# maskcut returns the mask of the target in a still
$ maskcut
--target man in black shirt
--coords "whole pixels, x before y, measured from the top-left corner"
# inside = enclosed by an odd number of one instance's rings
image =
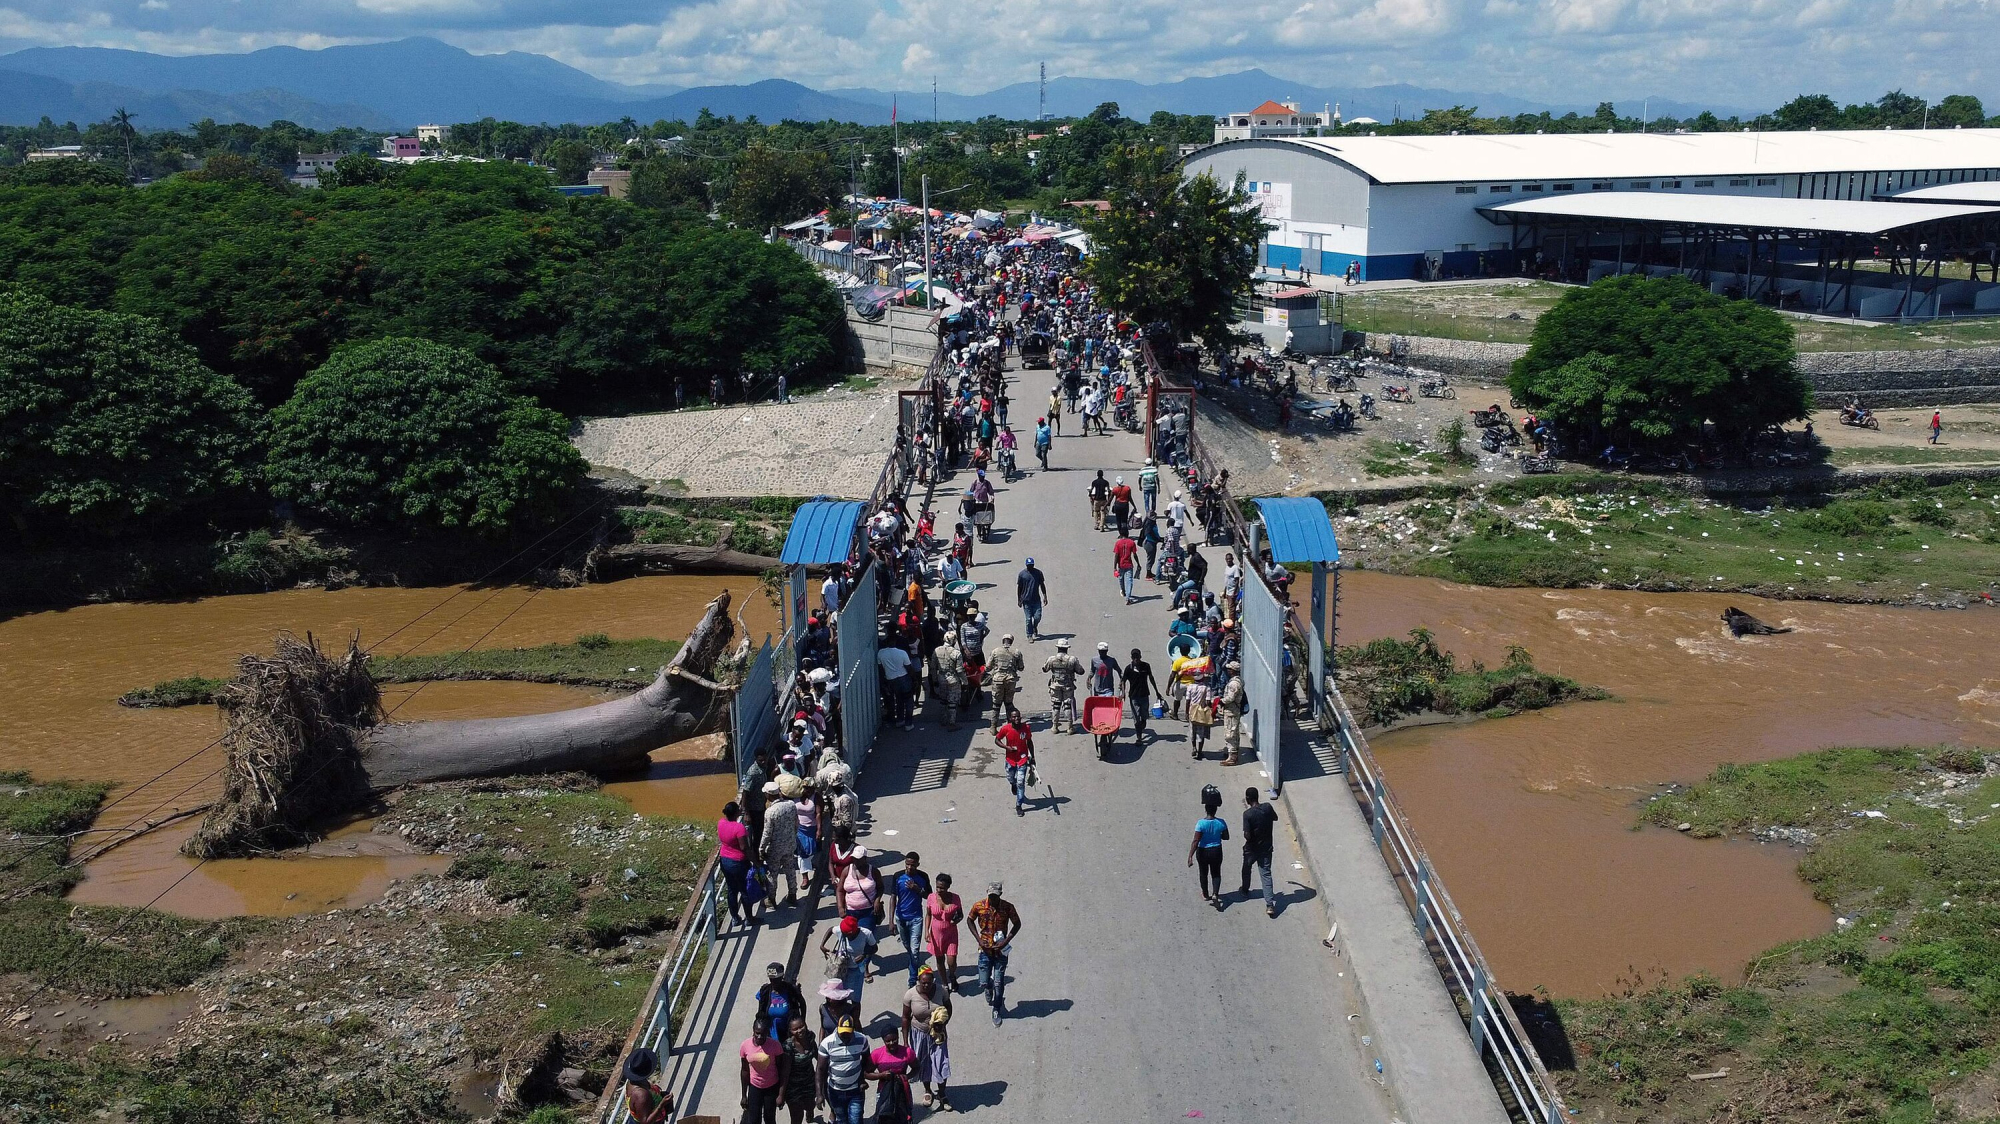
[[[1143,742],[1146,735],[1146,724],[1150,715],[1151,697],[1159,692],[1159,687],[1150,667],[1143,659],[1141,649],[1133,648],[1130,654],[1130,660],[1122,672],[1122,679],[1134,718],[1135,728],[1135,743]]]
[[[1245,790],[1245,809],[1242,819],[1243,837],[1240,893],[1247,898],[1250,892],[1250,877],[1253,864],[1259,868],[1267,916],[1275,917],[1277,912],[1272,878],[1273,833],[1277,818],[1274,807],[1260,802],[1257,788],[1253,785]]]

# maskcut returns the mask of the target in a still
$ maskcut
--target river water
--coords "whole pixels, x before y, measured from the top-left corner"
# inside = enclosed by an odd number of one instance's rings
[[[1800,852],[1784,846],[1691,839],[1666,829],[1633,829],[1639,803],[1664,782],[1695,782],[1721,763],[1765,760],[1830,746],[1955,743],[2000,746],[2000,614],[1987,609],[1950,612],[1755,599],[1730,595],[1488,589],[1362,572],[1343,574],[1339,640],[1346,644],[1429,626],[1444,648],[1497,665],[1509,644],[1523,644],[1544,669],[1606,688],[1617,698],[1504,719],[1397,731],[1372,742],[1388,778],[1498,977],[1509,990],[1584,996],[1616,992],[1627,982],[1703,970],[1738,979],[1748,962],[1771,945],[1827,930],[1831,917],[1795,876]],[[1732,603],[1794,633],[1732,640],[1718,617]]]
[[[732,590],[732,607],[756,641],[775,628],[775,611],[751,577],[659,576],[558,591],[513,586],[305,590],[181,601],[108,604],[18,615],[0,625],[0,766],[50,777],[107,780],[119,785],[99,826],[121,825],[205,802],[219,787],[219,713],[211,706],[140,710],[116,706],[117,695],[180,675],[227,676],[239,654],[268,648],[277,631],[309,632],[333,648],[355,634],[384,655],[566,642],[583,633],[602,632],[616,638],[683,638],[718,591]],[[208,862],[198,870],[175,850],[193,827],[190,819],[126,845],[92,864],[77,900],[138,905],[173,887],[157,905],[194,916],[302,912],[368,900],[395,878],[439,864],[434,857],[400,854],[369,837],[365,821],[336,834],[324,856]],[[403,720],[505,716],[588,705],[609,696],[599,691],[533,683],[444,682],[384,687],[384,702]],[[732,788],[723,766],[679,759],[704,746],[662,751],[648,775],[613,786],[642,811],[711,817]],[[132,787],[163,773],[162,778],[133,793]]]
[[[1341,640],[1349,644],[1426,625],[1454,652],[1498,664],[1510,643],[1526,645],[1544,668],[1610,689],[1617,699],[1475,724],[1401,730],[1374,741],[1390,780],[1503,985],[1520,992],[1542,985],[1559,995],[1602,995],[1630,980],[1704,969],[1732,978],[1765,947],[1825,930],[1831,919],[1794,875],[1799,852],[1779,846],[1689,839],[1663,829],[1633,830],[1638,804],[1662,783],[1695,781],[1724,761],[1756,761],[1832,745],[1956,742],[2000,746],[2000,617],[1989,610],[1942,612],[1692,594],[1482,589],[1357,571],[1342,576]],[[108,826],[205,801],[216,785],[218,717],[213,707],[132,711],[113,702],[122,691],[181,674],[228,675],[233,660],[285,628],[338,644],[358,629],[365,646],[431,612],[381,645],[385,653],[534,645],[601,631],[615,637],[684,637],[714,593],[730,587],[755,639],[775,627],[775,613],[751,579],[654,576],[568,590],[488,588],[306,590],[180,602],[117,604],[21,615],[0,624],[0,767],[120,783],[113,797],[173,766],[169,775],[104,814]],[[368,901],[396,877],[439,866],[436,857],[405,854],[360,823],[339,830],[311,857],[189,863],[174,850],[192,825],[186,820],[99,859],[75,897],[92,902],[157,903],[189,915],[287,914]],[[385,701],[409,719],[494,716],[589,705],[604,693],[552,685],[478,682],[385,687]],[[645,812],[711,817],[734,785],[706,743],[660,751],[647,775],[607,786]],[[1730,640],[1718,617],[1729,603],[1798,630],[1785,636]]]

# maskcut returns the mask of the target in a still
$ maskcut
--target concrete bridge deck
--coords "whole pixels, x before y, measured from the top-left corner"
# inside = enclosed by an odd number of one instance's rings
[[[1026,923],[1012,957],[1006,1019],[996,1028],[972,987],[976,947],[966,937],[953,1039],[953,1105],[989,1121],[1249,1120],[1495,1124],[1506,1117],[1447,997],[1343,782],[1303,745],[1289,756],[1302,781],[1298,799],[1282,805],[1274,866],[1280,914],[1267,919],[1258,897],[1236,895],[1242,789],[1269,786],[1255,762],[1222,768],[1218,735],[1205,761],[1191,761],[1184,723],[1156,720],[1144,745],[1127,728],[1109,760],[1097,761],[1090,736],[1051,733],[1040,665],[1064,634],[1085,661],[1102,639],[1123,664],[1134,646],[1164,673],[1165,591],[1142,581],[1139,604],[1124,606],[1110,571],[1111,533],[1091,530],[1085,486],[1097,468],[1135,484],[1144,449],[1137,435],[1075,436],[1079,420],[1067,417],[1048,472],[1035,471],[998,492],[995,542],[975,546],[973,574],[997,638],[1014,632],[1030,666],[1017,704],[1032,720],[1045,785],[1019,819],[984,718],[947,732],[936,709],[922,715],[914,732],[885,727],[862,773],[863,841],[890,868],[915,849],[929,874],[950,873],[968,905],[998,878]],[[762,966],[805,947],[799,981],[810,998],[821,978],[817,943],[834,913],[824,901],[808,940],[799,940],[796,908],[766,912],[767,927],[723,936],[669,1072],[684,1111],[733,1120],[739,1115],[736,1045],[746,1037]],[[1203,905],[1186,858],[1203,784],[1221,788],[1233,838],[1225,850],[1226,910]],[[863,991],[863,1018],[883,1026],[899,1013],[907,966],[902,946],[885,926],[879,977]],[[1013,594],[1015,573],[1033,555],[1051,586],[1042,642],[1028,645]],[[1047,388],[1042,375],[1015,378],[1014,401],[1040,402]],[[1350,909],[1370,915],[1344,924],[1336,949],[1323,944],[1332,920]],[[1408,947],[1373,964],[1350,960],[1399,943]],[[1031,433],[1032,413],[1013,420]]]

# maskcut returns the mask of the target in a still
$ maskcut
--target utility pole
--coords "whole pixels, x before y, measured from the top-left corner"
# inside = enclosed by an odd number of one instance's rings
[[[933,81],[933,106],[934,124],[938,123],[939,119],[938,85],[936,76],[934,74]]]
[[[1046,62],[1044,61],[1040,63],[1039,74],[1038,111],[1036,121],[1046,120]]]
[[[899,129],[897,100],[892,94],[892,154],[895,160],[896,182],[896,197],[899,201],[904,199],[902,173],[902,155],[900,150]]]
[[[932,275],[932,261],[929,204],[928,175],[924,174],[921,178],[922,203],[921,228],[924,244],[925,300],[925,308],[928,312],[933,306],[934,279]]]

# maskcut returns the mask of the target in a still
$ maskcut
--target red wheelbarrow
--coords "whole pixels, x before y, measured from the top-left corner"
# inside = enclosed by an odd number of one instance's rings
[[[1124,700],[1118,696],[1095,695],[1084,698],[1082,709],[1082,723],[1086,730],[1095,736],[1097,756],[1101,760],[1105,759],[1114,742],[1122,723]]]

